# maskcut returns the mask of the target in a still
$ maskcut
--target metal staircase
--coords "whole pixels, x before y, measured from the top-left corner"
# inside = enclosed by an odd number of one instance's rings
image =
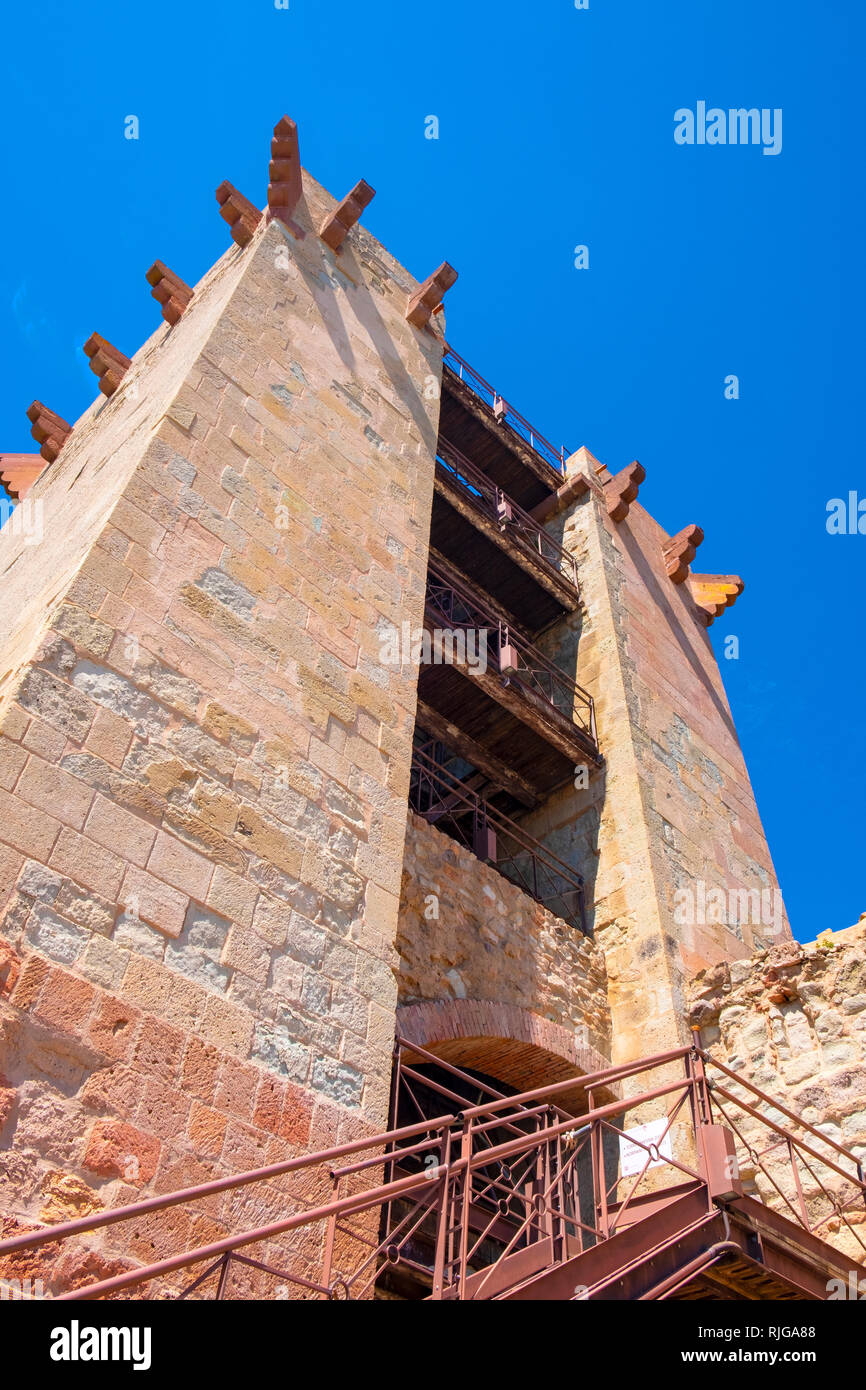
[[[0,1274],[23,1257],[59,1301],[108,1297],[510,1300],[826,1299],[832,1281],[866,1273],[866,1185],[862,1166],[855,1156],[696,1046],[510,1096],[481,1073],[467,1072],[412,1042],[397,1040],[391,1128],[386,1133],[0,1241]],[[146,1264],[132,1259],[125,1232],[145,1222],[158,1225],[176,1210],[220,1212],[226,1235]],[[64,1252],[89,1249],[89,1267],[111,1270],[106,1278],[64,1281]],[[254,1227],[242,1225],[242,1210],[269,1217]]]

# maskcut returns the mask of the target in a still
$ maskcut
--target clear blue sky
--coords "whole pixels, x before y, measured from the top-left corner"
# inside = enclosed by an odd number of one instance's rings
[[[158,257],[193,284],[229,243],[213,190],[226,177],[261,206],[265,196],[270,129],[285,111],[299,122],[303,164],[339,197],[363,176],[378,190],[364,222],[419,279],[447,258],[461,274],[448,299],[448,339],[545,433],[573,449],[584,443],[615,471],[637,456],[648,472],[640,498],[672,533],[694,520],[706,530],[699,569],[743,574],[747,592],[711,632],[720,655],[727,634],[739,636],[740,656],[722,669],[796,935],[850,925],[866,907],[863,582],[866,536],[826,534],[827,500],[866,487],[862,417],[864,370],[864,10],[861,0],[595,0],[582,12],[569,0],[410,4],[389,0],[294,0],[282,11],[271,0],[66,4],[7,9],[2,77],[5,209],[0,285],[5,348],[0,439],[4,452],[32,448],[24,410],[35,396],[73,421],[95,395],[82,344],[94,328],[131,355],[159,321],[143,272]],[[677,147],[673,138],[675,109],[708,106],[783,108],[783,152],[774,158],[753,147]],[[575,245],[590,247],[590,270],[573,268]],[[740,400],[724,400],[724,378],[740,377]],[[124,117],[139,117],[140,140],[124,139]],[[440,139],[424,139],[426,116],[439,117]]]

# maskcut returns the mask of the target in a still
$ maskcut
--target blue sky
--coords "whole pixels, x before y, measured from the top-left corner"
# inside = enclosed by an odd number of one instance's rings
[[[796,936],[850,925],[866,907],[863,867],[864,658],[863,583],[866,535],[827,535],[827,500],[866,488],[861,420],[864,372],[864,7],[855,0],[688,0],[590,0],[586,11],[565,0],[410,5],[392,0],[293,0],[281,11],[270,0],[70,5],[47,0],[36,10],[8,10],[1,85],[6,199],[0,283],[6,362],[1,385],[3,451],[32,449],[25,409],[34,396],[73,421],[96,394],[82,345],[94,328],[131,355],[159,321],[143,272],[158,257],[193,284],[229,243],[213,190],[226,177],[261,206],[265,196],[270,129],[285,111],[299,122],[303,164],[338,197],[364,176],[378,191],[363,221],[419,279],[448,258],[461,274],[447,301],[449,341],[547,435],[573,449],[584,443],[615,471],[637,456],[648,471],[640,498],[672,533],[695,520],[707,534],[696,567],[744,576],[746,593],[711,632],[720,657],[728,634],[740,638],[739,660],[722,660],[723,673]],[[774,158],[756,147],[675,145],[673,112],[703,100],[710,106],[783,109],[783,148]],[[574,247],[589,246],[589,270],[574,269]],[[124,118],[138,115],[140,139],[124,139]],[[739,376],[740,399],[723,398],[727,375]],[[424,139],[426,116],[439,117],[439,140]]]

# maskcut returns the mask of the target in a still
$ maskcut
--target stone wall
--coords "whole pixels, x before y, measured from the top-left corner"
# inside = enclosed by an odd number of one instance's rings
[[[699,1028],[702,1045],[745,1080],[762,1089],[866,1165],[866,915],[857,925],[839,933],[825,933],[815,944],[786,943],[749,959],[721,963],[695,977],[689,989],[689,1021]],[[753,1183],[762,1199],[784,1211],[784,1205],[767,1178],[742,1158],[747,1190]],[[866,1251],[834,1218],[825,1229],[832,1241],[860,1261],[866,1260]],[[807,1171],[801,1174],[810,1215],[817,1221],[825,1216],[830,1206]],[[851,1191],[839,1177],[820,1163],[813,1163],[817,1173],[831,1192]],[[866,1245],[866,1214],[862,1207],[849,1216]],[[780,1186],[796,1204],[787,1173],[773,1169]],[[743,1125],[743,1135],[767,1134],[747,1119]],[[805,1133],[820,1153],[833,1154]],[[789,1124],[782,1116],[775,1116],[781,1125]]]
[[[609,1065],[611,1038],[603,953],[590,939],[558,918],[462,846],[411,812],[407,829],[397,943],[400,958],[398,984],[400,1005],[458,999],[490,1001],[505,1008],[514,1006],[553,1023],[586,1051],[587,1069]]]
[[[685,1043],[684,994],[686,979],[703,966],[749,954],[756,936],[790,937],[778,886],[718,666],[704,622],[687,583],[675,584],[666,573],[663,549],[669,535],[637,501],[617,523],[610,517],[603,488],[612,475],[584,448],[568,459],[567,472],[585,474],[590,488],[548,526],[578,560],[583,610],[551,629],[543,639],[546,650],[594,696],[603,769],[591,773],[588,789],[564,788],[522,824],[586,876],[595,939],[605,950],[613,1028],[614,1062],[623,1062]],[[775,922],[738,924],[702,908],[701,884],[710,889],[771,893]],[[680,891],[693,895],[694,912],[681,910]]]
[[[440,339],[405,322],[407,300],[418,285],[362,229],[354,229],[337,258],[315,234],[335,202],[307,177],[293,232],[264,218],[248,248],[230,251],[174,329],[161,329],[139,355],[115,398],[88,411],[31,496],[46,503],[45,540],[25,553],[6,529],[0,537],[5,594],[16,616],[10,631],[0,715],[0,866],[5,878],[0,1023],[0,1202],[23,1220],[40,1214],[59,1185],[74,1204],[115,1204],[385,1127],[395,1006],[394,949],[415,697],[414,674],[381,666],[377,627],[421,620],[442,350]],[[144,1223],[121,1251],[140,1258],[211,1237],[251,1215],[226,1198],[201,1215]]]

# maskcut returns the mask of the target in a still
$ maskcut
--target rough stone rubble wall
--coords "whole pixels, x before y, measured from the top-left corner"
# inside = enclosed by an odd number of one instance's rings
[[[412,813],[407,829],[397,947],[400,955],[398,982],[400,1006],[426,1001],[481,1000],[497,1003],[504,1019],[511,1005],[552,1023],[569,1039],[568,1061],[574,1066],[578,1049],[586,1071],[609,1065],[611,1036],[603,953],[592,941],[554,915],[460,845]],[[541,1058],[536,1075],[528,1084],[541,1085]],[[472,1064],[479,1067],[477,1047]]]
[[[0,749],[0,861],[5,883],[0,1016],[0,1199],[16,1217],[69,1214],[249,1168],[385,1127],[396,996],[393,964],[415,692],[412,674],[381,666],[377,628],[422,615],[442,344],[404,321],[412,279],[359,228],[336,260],[314,233],[334,202],[306,178],[299,241],[272,222],[243,253],[230,251],[210,317],[198,295],[176,330],[160,330],[131,369],[139,388],[87,413],[39,489],[46,502],[46,538],[26,556],[29,611],[5,668],[15,679],[4,703]],[[112,1252],[150,1259],[286,1210],[276,1193],[262,1193],[252,1205],[234,1197],[140,1223]],[[314,1270],[318,1233],[295,1252],[301,1270]],[[44,608],[51,621],[43,635],[32,618]]]
[[[689,989],[689,1019],[699,1029],[702,1044],[746,1081],[751,1082],[851,1152],[866,1166],[866,919],[853,927],[807,945],[791,942],[749,959],[722,963],[696,976]],[[847,1216],[863,1246],[834,1217],[821,1232],[858,1261],[866,1263],[866,1213],[861,1205]],[[770,1182],[744,1155],[740,1147],[740,1160],[748,1191],[753,1183],[762,1199],[785,1213],[787,1209]],[[830,1205],[811,1176],[802,1169],[802,1178],[809,1216],[817,1223],[827,1215]],[[852,1195],[852,1189],[824,1165],[810,1160],[822,1182],[832,1193]],[[778,1165],[772,1171],[782,1190],[797,1204],[788,1173]],[[767,1132],[747,1118],[742,1124],[744,1136],[758,1139]],[[823,1154],[822,1145],[803,1134]],[[789,1124],[782,1116],[774,1116],[782,1126]]]

